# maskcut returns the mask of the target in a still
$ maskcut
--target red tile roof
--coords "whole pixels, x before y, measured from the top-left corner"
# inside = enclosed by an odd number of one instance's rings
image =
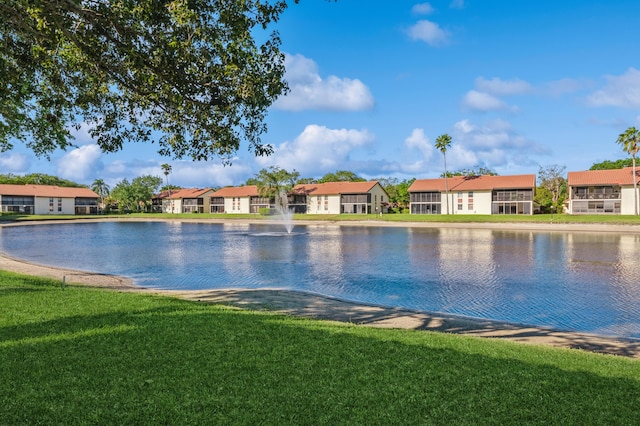
[[[204,195],[208,192],[213,191],[211,188],[206,188],[202,189],[198,188],[192,188],[190,189],[180,189],[172,190],[170,197],[167,193],[165,198],[175,199],[198,198]]]
[[[317,195],[331,195],[368,193],[378,182],[376,181],[370,181],[366,182],[331,182],[316,184],[299,184],[294,187],[294,193],[300,194]]]
[[[495,176],[487,175],[467,177],[468,176],[454,176],[447,179],[448,191],[474,191],[502,189],[535,188],[536,184],[536,174],[527,174],[525,175]],[[445,191],[445,178],[439,178],[437,179],[426,179],[416,180],[408,189],[409,192],[418,192],[433,191],[440,192]]]
[[[71,198],[81,197],[86,198],[100,198],[95,192],[88,188],[63,187],[47,185],[36,185],[28,184],[24,185],[4,184],[0,184],[0,195],[21,196],[50,197]]]
[[[257,186],[253,185],[248,186],[234,187],[228,187],[222,188],[211,195],[217,197],[243,197],[258,196],[259,194]]]
[[[567,178],[567,184],[570,186],[581,186],[604,185],[633,185],[633,169],[630,167],[627,168],[610,170],[595,170],[575,172],[569,172]],[[640,168],[637,168],[636,172],[636,176],[640,176]]]

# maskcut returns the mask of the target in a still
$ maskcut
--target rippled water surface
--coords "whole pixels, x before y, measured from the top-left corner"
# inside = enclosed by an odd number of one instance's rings
[[[306,291],[358,302],[500,320],[627,337],[640,338],[640,236],[602,233],[563,233],[469,229],[336,226],[328,225],[306,226],[297,225],[290,236],[278,225],[208,224],[169,222],[101,222],[93,223],[6,227],[0,229],[0,250],[14,256],[42,264],[128,276],[139,285],[164,289],[279,288]]]

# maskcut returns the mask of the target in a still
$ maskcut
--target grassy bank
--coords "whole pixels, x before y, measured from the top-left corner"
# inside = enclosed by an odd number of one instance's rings
[[[64,288],[56,281],[0,272],[0,423],[8,424],[448,424],[635,424],[640,416],[640,361],[583,352],[426,332],[376,329],[240,310],[164,297],[71,286]]]
[[[294,220],[315,221],[369,221],[398,222],[465,223],[544,223],[567,224],[613,224],[640,225],[640,216],[626,215],[569,215],[563,214],[515,215],[420,215],[402,214],[368,215],[345,214],[335,215],[313,214],[294,214]],[[63,215],[0,215],[0,220],[6,222],[17,221],[95,219],[113,218],[118,219],[134,218],[141,219],[184,219],[205,220],[209,219],[220,220],[248,219],[257,220],[268,220],[277,219],[277,216],[263,216],[256,214],[178,214],[156,213],[138,213],[125,215],[93,215],[85,216]]]

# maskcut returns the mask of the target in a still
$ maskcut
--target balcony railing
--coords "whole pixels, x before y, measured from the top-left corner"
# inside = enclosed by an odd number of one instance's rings
[[[591,199],[595,200],[606,199],[621,199],[621,194],[619,193],[613,193],[611,194],[574,194],[573,197],[574,200],[587,200]]]

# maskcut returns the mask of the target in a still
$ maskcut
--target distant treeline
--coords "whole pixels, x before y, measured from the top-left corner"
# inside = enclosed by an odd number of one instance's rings
[[[0,184],[9,184],[24,185],[28,184],[37,185],[50,185],[62,187],[81,187],[86,188],[87,186],[68,180],[45,174],[35,173],[22,176],[16,175],[10,173],[8,174],[0,174]]]

